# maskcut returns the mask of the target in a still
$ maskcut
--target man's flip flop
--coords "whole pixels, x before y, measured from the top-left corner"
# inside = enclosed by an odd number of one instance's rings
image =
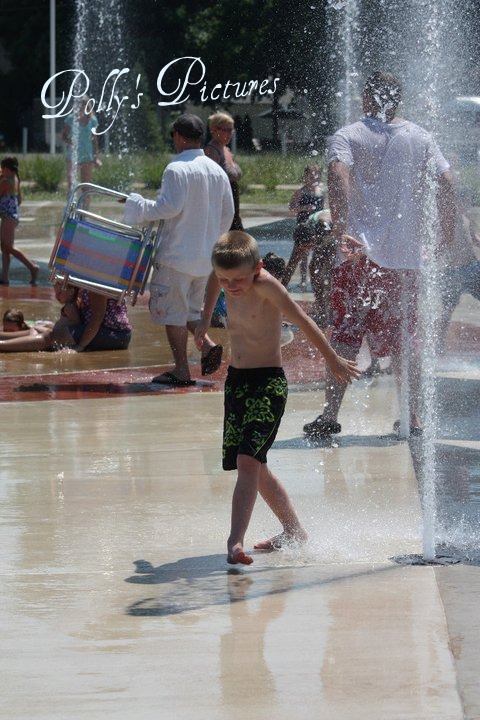
[[[154,377],[151,382],[157,384],[161,384],[179,386],[183,387],[187,386],[191,386],[196,384],[196,380],[182,380],[178,378],[170,372],[166,372]]]
[[[223,349],[223,345],[214,345],[208,352],[205,356],[201,358],[201,372],[202,376],[208,375],[216,372],[219,368],[221,364]]]

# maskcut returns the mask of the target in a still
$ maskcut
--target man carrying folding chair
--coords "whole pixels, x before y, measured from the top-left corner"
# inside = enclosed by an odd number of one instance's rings
[[[205,126],[199,117],[188,113],[180,116],[173,124],[172,135],[177,154],[165,169],[161,186],[155,201],[148,200],[136,193],[131,193],[126,200],[124,221],[131,226],[145,221],[164,220],[161,237],[155,259],[150,288],[149,308],[153,322],[164,325],[174,359],[174,368],[153,378],[153,382],[172,385],[191,385],[195,382],[191,377],[187,353],[188,334],[194,332],[201,315],[206,284],[211,266],[210,258],[213,245],[221,234],[230,228],[234,213],[234,207],[228,177],[218,164],[206,157],[201,147]],[[202,375],[208,375],[219,369],[223,348],[206,336],[201,351]]]

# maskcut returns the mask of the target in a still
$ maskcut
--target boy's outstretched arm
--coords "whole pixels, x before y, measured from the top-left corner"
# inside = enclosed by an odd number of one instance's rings
[[[362,375],[355,361],[345,359],[338,355],[324,334],[316,324],[291,297],[286,289],[275,279],[271,277],[272,282],[267,286],[267,291],[270,301],[277,305],[286,318],[301,329],[309,340],[322,354],[331,371],[339,382],[350,382]]]
[[[338,355],[324,334],[312,319],[305,314],[300,307],[300,318],[292,321],[298,325],[313,345],[322,353],[329,368],[332,373],[339,382],[344,382],[351,383],[353,379],[359,378],[362,374],[355,361],[346,359]]]
[[[194,339],[197,348],[201,350],[206,333],[207,334],[210,327],[212,315],[221,290],[220,284],[215,273],[212,271],[207,282],[204,305],[201,318],[195,330]]]

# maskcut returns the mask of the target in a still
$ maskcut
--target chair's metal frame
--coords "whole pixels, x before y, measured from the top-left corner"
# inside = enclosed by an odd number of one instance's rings
[[[70,194],[49,262],[51,270],[50,280],[54,282],[59,280],[77,287],[86,288],[115,299],[119,302],[125,298],[129,298],[134,306],[138,295],[144,293],[160,237],[161,222],[138,228],[107,218],[89,210],[90,201],[94,195],[114,198],[118,201],[124,200],[129,196],[120,192],[90,183],[81,183],[74,188]],[[81,266],[83,248],[75,243],[75,229],[68,243],[69,249],[65,248],[64,237],[67,225],[73,223],[80,229],[95,230],[101,237],[102,231],[112,241],[112,235],[116,235],[123,242],[130,241],[130,250],[137,255],[132,269],[128,271],[129,278],[119,277],[117,282],[100,282],[96,274],[96,269]],[[75,257],[75,262],[69,262],[69,254]],[[98,275],[102,274],[98,267]]]

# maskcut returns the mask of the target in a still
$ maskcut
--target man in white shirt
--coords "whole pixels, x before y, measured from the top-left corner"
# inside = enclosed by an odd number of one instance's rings
[[[173,125],[172,137],[177,155],[166,167],[156,201],[148,200],[133,192],[126,200],[125,223],[132,225],[147,221],[164,220],[150,285],[149,308],[153,322],[164,325],[174,359],[173,370],[154,377],[152,381],[161,384],[190,385],[196,382],[191,379],[187,353],[188,332],[193,333],[201,315],[207,279],[211,270],[211,253],[214,243],[231,225],[234,213],[233,199],[227,175],[217,163],[206,157],[201,147],[205,127],[198,116],[186,113],[177,118]],[[201,351],[202,375],[212,374],[220,367],[223,346],[215,345],[207,335]]]
[[[455,221],[455,205],[449,165],[429,133],[417,125],[395,116],[401,97],[401,85],[397,78],[388,73],[377,72],[368,78],[363,93],[364,118],[337,131],[331,139],[328,151],[329,172],[328,185],[333,235],[337,242],[339,261],[332,280],[332,305],[334,326],[332,344],[340,355],[349,359],[355,359],[366,333],[374,357],[391,356],[393,369],[398,380],[400,373],[400,353],[405,349],[410,363],[410,430],[414,435],[422,431],[417,411],[419,370],[413,341],[416,330],[416,292],[425,238],[427,202],[436,196],[442,239],[445,245],[452,244]],[[326,394],[323,414],[303,428],[308,436],[323,436],[342,431],[337,419],[346,386],[337,382],[328,372],[326,382]],[[402,348],[402,329],[407,330],[409,347]]]

